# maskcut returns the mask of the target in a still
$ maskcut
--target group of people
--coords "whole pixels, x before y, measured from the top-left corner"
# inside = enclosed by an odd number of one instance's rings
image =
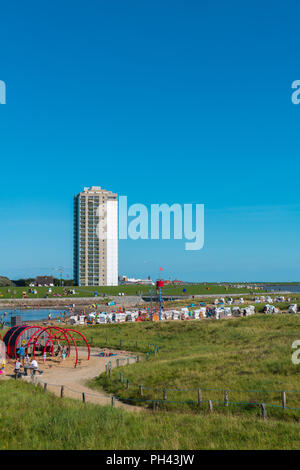
[[[66,346],[61,346],[60,342],[59,344],[58,342],[57,348],[55,354],[55,356],[61,357],[64,361],[68,354],[68,347]]]
[[[14,372],[17,378],[21,376],[21,369],[23,366],[24,370],[30,369],[31,375],[35,375],[35,372],[39,370],[38,364],[36,360],[34,358],[31,362],[30,365],[25,365],[20,362],[19,358],[18,358],[15,363]]]
[[[25,347],[22,343],[17,352],[17,359],[14,365],[14,373],[17,379],[22,375],[21,369],[25,370],[24,371],[25,375],[27,375],[27,370],[30,369],[31,376],[35,375],[36,371],[43,373],[39,369],[38,361],[34,358],[31,360],[30,356],[26,352]],[[56,357],[60,357],[64,361],[68,354],[69,350],[67,346],[58,343],[55,353],[54,353]],[[0,375],[5,375],[5,370],[6,362],[4,359],[0,364]],[[47,355],[44,351],[43,356],[43,363],[46,364]]]
[[[58,313],[60,314],[56,314],[52,319],[52,315],[49,311],[48,317],[48,321],[51,321],[53,318],[54,322],[55,320],[59,322],[61,321],[65,321],[67,319],[68,315],[69,314],[65,311],[63,312]],[[71,309],[70,310],[71,312]]]
[[[29,369],[32,376],[35,375],[36,371],[39,371],[40,373],[38,363],[34,357],[31,361],[28,352],[25,356],[25,349],[24,345],[21,345],[18,351],[18,357],[15,363],[14,370],[16,377],[20,377],[21,375],[21,368],[23,368],[25,372],[26,376],[27,374],[27,370]]]

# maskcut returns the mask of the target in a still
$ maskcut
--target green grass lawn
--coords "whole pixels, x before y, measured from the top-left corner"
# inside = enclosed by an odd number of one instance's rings
[[[153,400],[163,400],[163,389],[167,388],[167,400],[173,403],[159,403],[165,409],[181,412],[198,412],[197,403],[191,404],[177,403],[189,401],[197,402],[197,389],[201,387],[203,400],[215,400],[215,406],[221,412],[225,412],[223,390],[229,390],[229,401],[252,403],[267,403],[279,406],[268,408],[268,415],[290,421],[300,419],[300,411],[285,411],[281,409],[281,391],[287,391],[287,405],[293,408],[300,408],[300,394],[291,391],[300,391],[300,367],[291,362],[293,340],[300,339],[298,328],[300,316],[286,315],[259,315],[228,320],[213,320],[153,323],[98,326],[83,329],[92,345],[102,346],[106,344],[106,339],[114,347],[119,347],[119,340],[123,341],[121,348],[125,349],[127,343],[129,349],[146,353],[148,349],[147,342],[157,344],[162,348],[156,356],[151,355],[149,360],[113,370],[110,378],[103,374],[92,382],[92,386],[103,388],[129,402],[146,406],[153,406],[140,401],[139,385],[144,386],[142,399]],[[229,406],[233,413],[241,410],[248,415],[258,415],[258,406],[243,404]],[[120,380],[120,370],[130,382],[128,390]]]
[[[120,285],[118,286],[112,286],[80,287],[66,287],[66,289],[75,289],[75,295],[67,295],[67,297],[93,297],[96,290],[100,296],[100,294],[113,295],[118,295],[121,291],[126,295],[150,295],[150,286],[134,285]],[[164,287],[162,293],[165,295],[194,295],[217,294],[228,294],[239,293],[243,291],[243,289],[224,287],[224,285],[212,284],[187,284],[180,286],[168,286]],[[0,299],[22,298],[22,294],[24,291],[29,298],[42,298],[47,294],[48,288],[46,287],[36,287],[37,294],[32,294],[28,293],[28,287],[0,287]],[[59,294],[64,297],[64,287],[53,287],[52,292],[49,297],[53,296],[52,294]],[[153,288],[153,292],[155,295],[155,288]],[[186,288],[186,292],[182,291]],[[248,290],[244,289],[245,293]]]
[[[195,415],[160,412],[155,413],[149,412],[134,413],[108,407],[102,407],[69,399],[61,399],[48,392],[44,394],[41,388],[27,383],[12,380],[0,382],[1,407],[0,412],[0,450],[19,450],[23,449],[30,450],[107,449],[111,450],[142,449],[158,450],[165,449],[183,450],[204,449],[299,449],[300,427],[298,422],[289,423],[273,419],[266,421],[242,414],[230,415],[225,416],[216,412],[211,414],[206,412]]]
[[[29,384],[13,380],[0,382],[1,405],[0,410],[0,448],[7,449],[298,449],[300,436],[300,410],[282,410],[280,391],[287,391],[287,406],[300,409],[300,394],[294,392],[300,390],[300,365],[294,365],[291,361],[293,340],[299,339],[299,316],[286,315],[259,315],[228,320],[218,320],[132,323],[78,327],[87,337],[91,346],[109,346],[138,352],[142,360],[138,363],[123,366],[112,370],[111,378],[103,374],[90,383],[91,387],[103,389],[125,401],[146,407],[139,413],[99,406],[68,399],[60,399],[49,393],[43,394],[41,389]],[[163,388],[167,389],[167,403],[160,402],[158,412],[152,412],[152,402],[140,402],[139,385],[143,385],[143,399],[160,401],[163,397]],[[267,407],[268,419],[263,422],[259,403],[268,403],[279,406]],[[150,359],[146,361],[144,354],[153,349],[153,344],[159,345],[161,349],[157,355],[151,354]],[[177,402],[197,401],[197,388],[202,390],[203,405]],[[229,401],[240,403],[223,406],[224,395],[222,390],[229,390]],[[120,381],[120,371],[129,379],[129,389]],[[207,400],[213,400],[214,411],[209,413]]]

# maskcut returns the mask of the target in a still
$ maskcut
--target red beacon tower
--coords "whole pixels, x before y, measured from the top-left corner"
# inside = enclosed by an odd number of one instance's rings
[[[160,279],[156,281],[156,292],[158,293],[160,289],[162,289],[164,286],[164,280]]]

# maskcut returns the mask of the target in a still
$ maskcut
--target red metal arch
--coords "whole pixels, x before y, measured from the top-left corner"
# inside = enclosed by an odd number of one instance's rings
[[[54,340],[57,333],[58,332],[63,333],[68,344],[69,348],[69,352],[68,356],[70,355],[70,351],[71,347],[68,337],[65,334],[66,330],[63,329],[58,327],[52,327],[54,326],[50,327],[45,327],[40,331],[33,344],[33,358],[35,358],[35,350],[36,344],[40,336],[43,332],[47,332],[47,333],[49,337],[46,343],[46,346],[48,343],[50,338],[54,337]],[[55,334],[54,332],[53,334],[51,330],[55,330]],[[52,351],[53,349],[53,340],[52,342]],[[47,331],[50,330],[50,333]],[[33,337],[35,336],[34,334]]]
[[[86,338],[83,334],[76,330],[69,328],[68,327],[68,331],[71,331],[76,333],[80,335],[83,339],[87,346],[88,350],[88,361],[90,358],[90,347],[88,342]]]
[[[75,368],[76,368],[78,361],[78,351],[75,339],[73,337],[69,331],[67,330],[59,330],[59,329],[57,330],[61,332],[60,333],[64,334],[65,338],[68,342],[69,346],[69,356],[70,354],[70,344],[66,335],[68,334],[73,342],[75,349],[76,353]],[[47,345],[49,342],[50,340],[52,343],[52,338],[56,339],[55,338],[55,337],[57,334],[57,332],[56,332],[51,336],[49,337],[44,347],[43,353],[45,353]]]
[[[34,328],[39,328],[36,326],[28,326],[24,329],[23,329],[17,337],[15,341],[14,350],[14,356],[16,360],[17,358],[17,345],[19,338],[26,330]],[[26,353],[27,355],[27,351],[26,349]]]
[[[44,327],[40,327],[39,330],[35,331],[30,338],[27,344],[26,350],[26,354],[28,354],[29,347],[31,343],[31,342],[36,335],[37,335],[37,333],[39,338],[40,334],[46,330],[48,329]],[[48,335],[50,336],[50,335],[47,330]]]
[[[52,352],[53,350],[53,342],[52,338],[54,339],[61,340],[63,339],[67,341],[69,351],[68,356],[70,356],[70,352],[71,348],[70,342],[68,336],[66,335],[67,331],[65,329],[58,327],[53,327],[53,328],[55,331],[56,332],[50,335],[44,348],[44,353],[45,351],[45,349],[49,341],[49,339],[51,339],[52,347]],[[60,337],[62,336],[56,336],[59,334],[63,334],[64,336],[64,338]]]
[[[15,328],[15,330],[10,337],[8,341],[7,348],[7,355],[10,357],[12,353],[11,354],[11,349],[10,342],[15,332],[17,332],[18,329],[22,328],[22,332],[24,327],[21,325],[19,325],[15,327],[11,327],[6,333],[8,333],[8,331],[9,331],[13,328]]]
[[[26,350],[26,354],[28,354],[30,346],[33,345],[32,354],[35,359],[35,351],[36,345],[40,337],[43,333],[47,333],[48,337],[42,353],[46,352],[47,344],[52,343],[52,353],[54,347],[53,343],[55,339],[58,340],[65,340],[68,344],[68,356],[70,356],[71,350],[71,341],[73,344],[76,352],[75,367],[77,366],[79,357],[78,353],[77,342],[83,340],[88,349],[88,361],[90,358],[90,347],[86,337],[82,333],[75,329],[52,326],[46,327],[41,327],[37,325],[21,325],[16,327],[12,327],[5,333],[4,337],[13,328],[14,330],[9,338],[7,346],[7,354],[11,357],[17,357],[17,346],[20,336],[27,330],[35,329],[34,333],[32,334],[27,343]],[[10,344],[11,338],[17,334],[13,347]],[[75,333],[81,337],[79,338],[73,337]],[[17,332],[20,327],[20,333]]]

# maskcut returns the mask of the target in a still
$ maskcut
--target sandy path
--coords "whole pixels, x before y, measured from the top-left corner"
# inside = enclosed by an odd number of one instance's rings
[[[47,382],[47,389],[60,397],[61,391],[61,386],[64,385],[64,396],[77,399],[82,401],[82,393],[85,393],[85,401],[91,403],[102,405],[111,405],[111,396],[107,395],[104,391],[102,392],[89,388],[86,384],[87,381],[96,377],[105,371],[105,365],[108,361],[112,361],[112,368],[116,367],[116,359],[122,359],[129,357],[129,363],[135,362],[135,357],[129,353],[121,354],[118,350],[116,356],[108,357],[100,357],[95,355],[102,349],[98,348],[91,348],[91,355],[90,360],[86,360],[86,351],[80,354],[81,363],[74,369],[74,359],[69,358],[62,362],[47,360],[47,365],[44,365],[39,362],[39,366],[44,371],[42,375],[37,374],[35,380],[43,383]],[[133,406],[125,404],[115,399],[115,407],[126,409],[132,411],[141,411],[141,407]],[[127,360],[122,360],[120,364],[127,364]],[[24,377],[24,379],[30,381],[30,377]]]

